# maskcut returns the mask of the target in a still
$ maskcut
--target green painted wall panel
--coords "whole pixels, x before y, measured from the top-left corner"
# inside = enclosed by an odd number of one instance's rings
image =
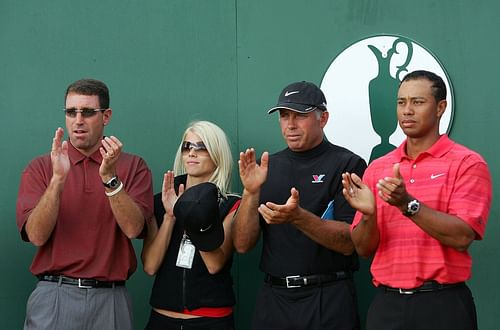
[[[114,116],[107,132],[123,140],[127,151],[139,154],[145,158],[154,173],[155,192],[159,190],[163,171],[170,168],[180,135],[189,121],[196,119],[212,120],[224,128],[231,140],[235,159],[239,151],[251,146],[260,154],[264,150],[275,151],[284,147],[276,116],[268,116],[265,111],[274,104],[281,88],[289,82],[303,79],[319,83],[332,60],[344,49],[354,42],[368,36],[384,33],[404,35],[423,44],[438,57],[446,69],[454,86],[455,114],[451,137],[481,153],[489,163],[494,182],[494,202],[484,241],[474,243],[471,250],[474,260],[473,277],[470,283],[477,304],[480,329],[495,329],[500,320],[500,301],[495,276],[500,252],[495,243],[500,239],[498,222],[499,162],[497,140],[500,117],[496,95],[500,80],[498,32],[500,4],[493,0],[479,2],[386,0],[244,1],[201,0],[133,1],[92,0],[84,2],[56,0],[49,2],[2,0],[0,4],[0,112],[2,116],[0,173],[3,185],[0,191],[0,248],[2,252],[0,267],[0,307],[4,329],[19,329],[23,322],[26,300],[36,282],[28,270],[35,249],[20,240],[15,224],[15,203],[20,173],[30,159],[49,150],[54,128],[65,124],[62,112],[64,88],[71,82],[82,77],[93,77],[104,80],[110,87]],[[262,278],[258,268],[259,248],[247,255],[237,256],[233,270],[238,303],[236,313],[238,329],[248,329],[256,291]],[[137,329],[143,328],[149,312],[148,300],[152,281],[139,269],[128,283],[134,302]],[[362,317],[365,312],[373,291],[369,283],[368,262],[364,262],[362,271],[357,276]],[[235,173],[235,191],[242,187]],[[134,244],[139,253],[142,244],[137,240]]]

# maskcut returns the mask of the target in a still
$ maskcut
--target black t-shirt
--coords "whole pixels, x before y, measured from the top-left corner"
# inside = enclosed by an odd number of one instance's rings
[[[323,141],[320,145],[308,151],[302,152],[294,152],[287,148],[270,156],[267,179],[261,190],[260,203],[271,202],[279,204],[285,204],[290,195],[291,188],[295,187],[299,192],[301,207],[319,216],[323,214],[330,201],[334,200],[334,219],[352,223],[355,211],[347,202],[342,193],[342,173],[346,172],[357,173],[361,178],[366,168],[366,162],[360,157],[345,148],[334,145],[327,141]],[[290,224],[276,225],[267,225],[261,217],[261,225],[263,232],[263,246],[261,260],[261,268],[265,273],[282,277],[292,275],[327,274],[344,270],[358,270],[358,260],[356,255],[346,256],[328,249],[312,240],[294,226]]]

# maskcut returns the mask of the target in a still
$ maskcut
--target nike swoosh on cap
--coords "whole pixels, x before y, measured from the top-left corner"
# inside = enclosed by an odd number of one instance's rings
[[[287,97],[294,94],[300,93],[300,91],[294,91],[290,92],[286,91],[284,95],[286,97]]]
[[[200,228],[200,232],[204,232],[208,230],[212,227],[212,224],[211,224],[206,228]]]

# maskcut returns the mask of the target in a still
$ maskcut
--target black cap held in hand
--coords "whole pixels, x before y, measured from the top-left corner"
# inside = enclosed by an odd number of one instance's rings
[[[269,110],[268,114],[280,109],[285,109],[303,113],[308,113],[315,110],[316,108],[325,111],[327,110],[326,104],[326,99],[321,89],[311,82],[302,81],[293,83],[285,87],[280,94],[277,105]]]
[[[209,182],[204,182],[191,187],[184,192],[178,199],[175,204],[173,212],[178,222],[180,221],[193,244],[201,251],[212,251],[219,247],[224,241],[224,231],[222,221],[219,214],[219,195],[217,186]]]

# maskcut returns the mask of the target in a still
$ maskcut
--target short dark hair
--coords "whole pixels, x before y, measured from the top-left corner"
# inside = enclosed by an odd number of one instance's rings
[[[423,70],[418,70],[410,73],[405,76],[401,82],[401,83],[412,80],[426,79],[432,83],[432,93],[434,97],[437,102],[446,99],[447,93],[446,85],[441,77],[434,73],[429,71]]]
[[[81,79],[76,81],[69,85],[66,91],[65,96],[65,102],[68,94],[73,93],[83,95],[97,95],[99,99],[99,104],[100,108],[105,109],[109,108],[109,90],[105,83],[101,81],[94,79]]]

